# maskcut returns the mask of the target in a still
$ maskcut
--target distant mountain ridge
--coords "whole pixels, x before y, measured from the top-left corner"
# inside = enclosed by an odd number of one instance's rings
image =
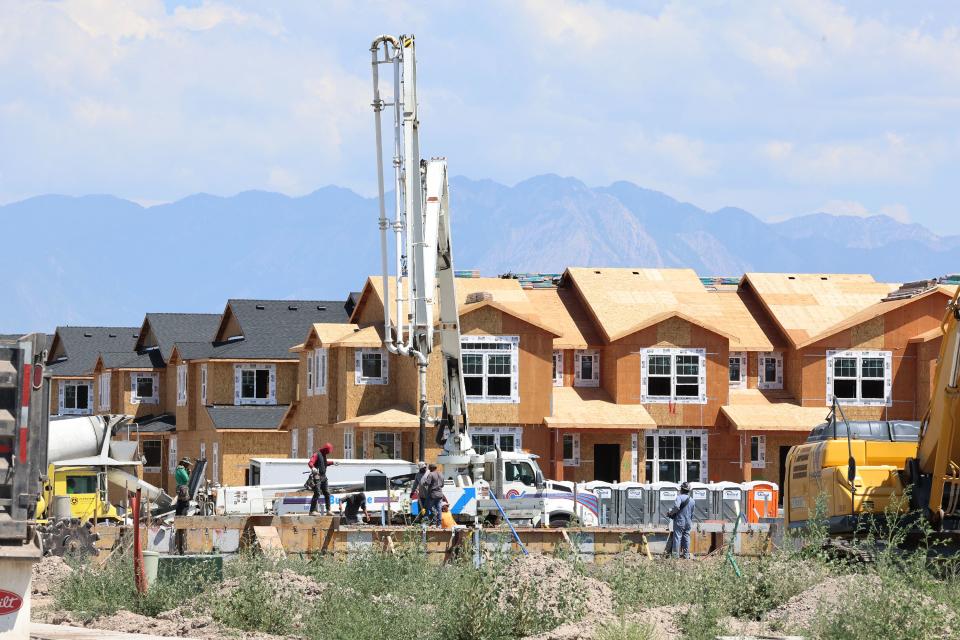
[[[13,304],[0,307],[0,331],[51,330],[58,324],[139,324],[146,311],[220,311],[227,298],[344,298],[380,269],[376,200],[331,185],[299,198],[265,191],[246,191],[227,198],[199,193],[171,203],[147,207],[105,194],[80,197],[44,195],[0,207],[0,214],[38,242],[28,245],[12,243],[3,287]],[[767,224],[746,210],[730,207],[710,212],[625,181],[594,189],[575,179],[543,174],[509,187],[491,180],[453,179],[451,183],[455,261],[459,269],[478,268],[485,274],[531,271],[556,272],[568,266],[690,267],[702,275],[738,275],[746,271],[864,272],[886,281],[905,281],[960,271],[960,236],[939,236],[917,224],[903,224],[887,216],[860,217],[813,214]]]

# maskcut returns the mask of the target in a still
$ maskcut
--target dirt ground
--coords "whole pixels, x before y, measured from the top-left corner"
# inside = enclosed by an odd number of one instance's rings
[[[39,562],[34,564],[32,571],[32,608],[42,608],[52,605],[54,587],[64,581],[72,572],[72,568],[60,557],[53,556],[44,558]]]
[[[570,563],[547,555],[532,554],[527,556],[519,556],[511,560],[498,575],[497,580],[501,595],[498,604],[502,610],[509,610],[519,601],[525,599],[536,604],[536,609],[549,616],[560,617],[566,608],[585,606],[584,620],[594,620],[607,617],[613,613],[613,593],[608,585],[594,578],[577,573]],[[575,594],[574,602],[567,602],[561,599],[560,595],[572,587]]]

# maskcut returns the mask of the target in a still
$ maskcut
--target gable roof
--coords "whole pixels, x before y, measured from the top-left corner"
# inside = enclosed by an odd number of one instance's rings
[[[554,347],[561,349],[584,349],[602,344],[602,340],[590,315],[573,290],[564,286],[563,288],[532,289],[525,292],[540,317],[556,329],[559,334],[554,341]]]
[[[458,311],[458,315],[462,316],[485,306],[489,306],[520,319],[555,335],[560,335],[560,330],[539,316],[536,308],[520,285],[519,281],[513,278],[456,278],[455,286]],[[383,318],[383,289],[382,278],[371,276],[367,280],[358,303],[351,316],[351,322],[356,322],[364,308],[374,304],[377,317]],[[466,298],[475,293],[489,293],[492,299],[468,303]],[[389,295],[391,302],[395,302],[396,292],[396,279],[392,276],[388,280]],[[434,322],[439,323],[438,301],[439,297],[437,293],[433,296],[434,304]],[[391,316],[391,322],[395,325],[395,318]]]
[[[215,342],[206,357],[217,359],[296,359],[289,351],[291,347],[301,342],[305,333],[314,323],[346,323],[348,318],[342,301],[303,300],[259,300],[233,299],[228,301],[214,338]],[[226,341],[224,333],[231,317],[241,330],[242,338]]]
[[[81,376],[90,375],[101,352],[126,352],[131,355],[139,333],[139,327],[100,327],[62,326],[57,328],[49,347],[47,369],[52,376]]]
[[[290,351],[301,351],[305,349],[309,346],[315,344],[319,341],[321,347],[331,345],[359,331],[360,327],[356,324],[344,323],[314,323],[310,328],[305,339],[302,343],[290,348]]]
[[[730,339],[730,350],[771,350],[771,339],[759,324],[737,292],[724,290],[708,291],[693,269],[569,268],[564,275],[564,283],[570,282],[580,295],[607,342],[612,342],[671,317],[676,316]]]
[[[121,369],[140,370],[166,367],[165,363],[158,349],[149,349],[139,352],[105,352],[100,354],[95,362],[94,369],[98,367],[105,369]]]
[[[811,337],[816,336],[873,305],[897,288],[896,284],[878,283],[869,274],[799,274],[777,273],[746,273],[741,282],[741,286],[747,285],[754,291],[766,310],[795,347],[808,342]]]
[[[196,342],[211,341],[220,323],[221,315],[205,313],[147,313],[142,324],[139,337],[135,346],[136,350],[141,351],[148,347],[158,346],[163,358],[168,359],[176,342]]]
[[[814,335],[798,343],[796,348],[803,348],[840,332],[881,316],[889,312],[934,295],[948,296],[945,292],[936,287],[913,297],[882,301],[873,304]]]

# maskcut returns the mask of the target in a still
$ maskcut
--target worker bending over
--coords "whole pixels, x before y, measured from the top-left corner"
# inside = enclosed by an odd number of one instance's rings
[[[328,442],[321,446],[318,451],[314,453],[307,463],[310,470],[310,477],[307,482],[307,487],[312,490],[313,494],[310,506],[310,515],[316,515],[318,511],[320,496],[323,495],[326,515],[330,513],[330,496],[327,475],[327,467],[335,464],[327,458],[333,451],[333,445]]]
[[[369,520],[369,514],[366,508],[366,497],[364,492],[359,492],[348,496],[341,501],[341,510],[345,524],[359,524],[359,511],[363,511],[365,520]]]

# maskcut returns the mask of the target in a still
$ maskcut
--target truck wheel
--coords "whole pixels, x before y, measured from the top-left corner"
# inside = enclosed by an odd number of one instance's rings
[[[550,516],[549,524],[550,528],[567,528],[571,526],[570,516],[565,514]]]

